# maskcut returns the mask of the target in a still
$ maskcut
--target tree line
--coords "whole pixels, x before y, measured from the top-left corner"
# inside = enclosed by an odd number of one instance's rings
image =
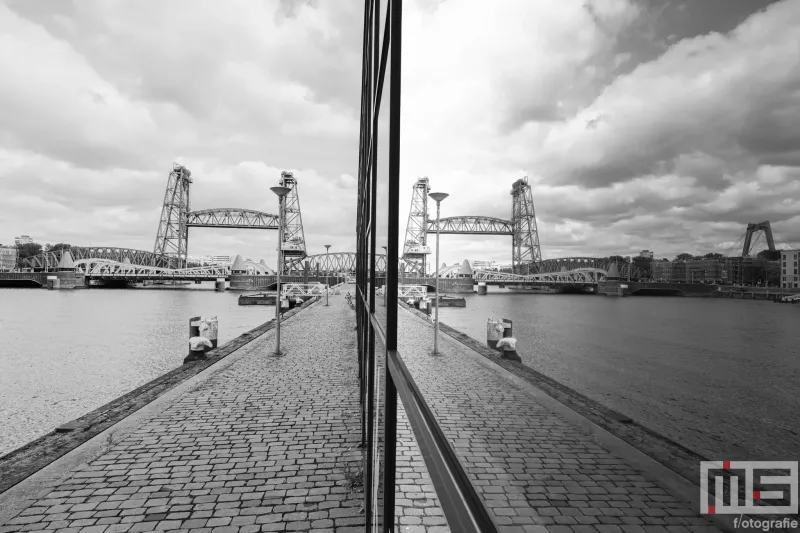
[[[54,245],[46,244],[44,246],[38,243],[21,243],[16,245],[17,251],[17,266],[22,267],[25,259],[39,255],[44,252],[55,252],[61,250],[70,249],[71,245],[67,243],[58,243]]]

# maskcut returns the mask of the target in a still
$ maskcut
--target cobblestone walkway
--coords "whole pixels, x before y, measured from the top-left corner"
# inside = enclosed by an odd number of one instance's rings
[[[231,365],[213,374],[117,443],[110,443],[106,451],[1,527],[0,532],[39,531],[66,533],[115,533],[169,530],[184,533],[253,533],[261,531],[363,531],[362,488],[352,489],[351,481],[360,470],[358,390],[358,374],[353,315],[339,295],[326,308],[321,302],[284,323],[281,341],[288,354],[282,358],[269,357],[275,343],[272,331],[240,349]]]
[[[439,340],[442,357],[431,357],[433,334],[432,325],[402,309],[399,313],[399,351],[496,523],[503,532],[556,533],[719,532],[717,528],[627,464],[594,442],[591,437],[569,424],[525,390],[503,378],[492,366],[467,355],[468,348],[442,333]],[[438,531],[446,528],[426,524],[412,516],[402,516],[403,531]],[[415,463],[421,486],[431,484],[424,467]],[[412,487],[406,487],[402,492],[410,494]]]

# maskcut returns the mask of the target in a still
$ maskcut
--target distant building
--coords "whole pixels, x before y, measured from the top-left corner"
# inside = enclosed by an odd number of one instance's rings
[[[32,238],[28,235],[22,235],[18,237],[15,237],[15,244],[18,245],[30,244],[34,242]]]
[[[10,271],[15,269],[17,260],[17,247],[12,247],[0,246],[0,271]]]
[[[780,263],[781,267],[781,274],[780,283],[782,288],[798,288],[800,283],[800,278],[798,275],[798,268],[800,249],[795,249],[791,250],[781,250],[781,259]]]
[[[471,269],[492,270],[498,267],[496,261],[490,261],[476,260],[471,262]]]
[[[673,266],[671,261],[653,261],[651,264],[651,277],[654,281],[661,282],[668,282],[672,280],[672,270]]]
[[[707,259],[692,259],[686,261],[686,283],[707,283],[720,284],[727,280],[727,271],[726,264],[723,260],[715,258]]]
[[[726,280],[735,285],[761,285],[766,282],[767,274],[767,267],[770,262],[764,259],[747,257],[729,257],[724,259]]]
[[[642,257],[648,259],[653,259],[654,255],[653,251],[646,250],[642,250],[639,254],[639,257]]]
[[[232,257],[230,256],[211,256],[209,262],[213,264],[222,265],[227,265],[232,263]]]

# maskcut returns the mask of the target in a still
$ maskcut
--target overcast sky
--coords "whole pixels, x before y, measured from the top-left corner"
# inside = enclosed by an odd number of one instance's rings
[[[429,176],[433,188],[452,194],[442,205],[442,216],[483,215],[510,218],[512,181],[527,175],[532,184],[544,258],[635,253],[646,247],[662,257],[711,251],[735,254],[747,223],[770,220],[780,243],[800,244],[800,7],[800,1],[724,0],[496,0],[491,3],[461,0],[406,0],[404,17],[401,227],[405,227],[411,187],[418,176]],[[153,248],[168,173],[174,160],[192,170],[192,208],[239,207],[276,212],[276,200],[269,190],[284,169],[296,172],[309,253],[354,250],[363,1],[147,0],[0,0],[0,244],[24,232],[40,242]],[[193,229],[190,234],[189,255],[241,253],[254,259],[274,257],[275,232]],[[444,236],[441,259],[448,263],[467,258],[510,262],[510,237]]]

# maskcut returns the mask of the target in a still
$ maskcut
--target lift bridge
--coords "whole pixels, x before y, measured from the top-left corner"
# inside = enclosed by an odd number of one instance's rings
[[[88,276],[109,279],[182,279],[205,280],[230,276],[230,266],[188,267],[189,228],[227,228],[273,230],[279,229],[280,215],[244,208],[216,208],[191,210],[190,195],[193,180],[190,170],[176,162],[168,176],[153,252],[108,246],[70,247],[70,258],[79,270]],[[478,271],[474,273],[474,279],[491,283],[518,282],[543,282],[568,277],[577,281],[597,278],[609,267],[591,258],[542,259],[531,187],[526,177],[513,182],[510,193],[512,200],[510,219],[474,215],[440,218],[439,234],[461,234],[510,236],[512,247],[512,272],[508,274]],[[290,188],[282,207],[284,224],[282,248],[284,257],[283,273],[303,272],[305,265],[319,272],[355,272],[356,253],[342,252],[308,255],[303,227],[297,178],[290,172],[282,172],[278,184]],[[428,216],[429,179],[425,176],[414,183],[405,241],[400,268],[410,277],[425,279],[434,275],[426,272],[426,259],[429,254],[428,235],[436,232],[436,221]],[[25,266],[37,270],[55,270],[61,261],[64,250],[56,250],[26,259]],[[385,255],[376,254],[376,272],[385,272]],[[262,273],[257,264],[252,273]],[[566,276],[564,270],[575,273]]]
[[[188,268],[189,228],[228,228],[274,230],[279,229],[280,214],[273,214],[251,209],[237,208],[216,208],[191,211],[190,192],[193,181],[190,170],[176,162],[168,178],[153,252],[127,248],[100,246],[69,248],[71,259],[76,262],[76,267],[88,275],[95,275],[106,278],[183,279],[210,279],[214,277],[227,277],[230,273],[230,267],[202,267]],[[284,226],[282,248],[286,268],[307,257],[302,221],[297,180],[291,172],[282,172],[279,184],[290,189],[283,203]],[[59,250],[41,254],[25,260],[25,266],[37,270],[52,270],[57,268],[65,250]]]
[[[526,177],[515,181],[510,192],[512,199],[512,215],[510,220],[484,216],[461,216],[440,218],[438,230],[440,234],[488,235],[506,235],[512,237],[512,271],[518,274],[530,274],[537,273],[542,258],[531,188]],[[428,214],[428,194],[430,190],[429,179],[424,177],[417,180],[413,186],[411,204],[404,243],[403,258],[410,273],[422,277],[426,276],[426,258],[431,252],[427,237],[428,233],[437,233],[436,220],[431,220]]]

